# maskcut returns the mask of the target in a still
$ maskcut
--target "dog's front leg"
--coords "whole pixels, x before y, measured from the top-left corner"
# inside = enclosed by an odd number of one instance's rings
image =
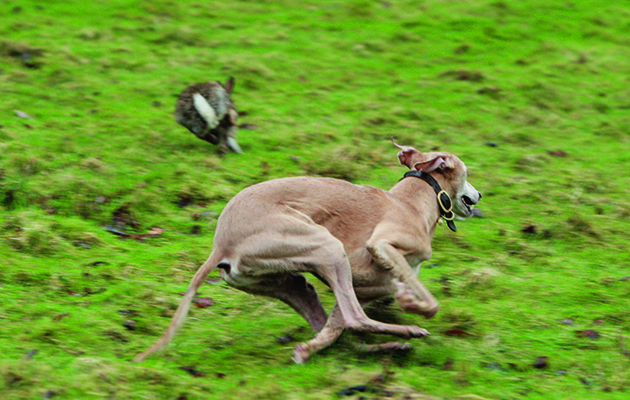
[[[397,287],[396,298],[402,309],[409,313],[422,315],[428,318],[432,317],[437,313],[439,304],[430,292],[419,280],[411,267],[400,250],[386,240],[380,240],[373,243],[368,243],[368,250],[372,256],[377,265],[390,271],[394,277],[393,282]]]

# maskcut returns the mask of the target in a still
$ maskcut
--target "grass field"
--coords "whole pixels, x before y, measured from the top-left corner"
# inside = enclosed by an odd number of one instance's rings
[[[374,390],[346,397],[418,399],[628,399],[630,391],[630,6],[626,1],[461,0],[387,1],[142,1],[120,0],[83,2],[1,0],[0,5],[0,349],[0,399],[330,399],[351,386],[366,385]],[[368,310],[378,319],[422,326],[433,334],[427,339],[411,339],[414,350],[406,354],[366,354],[355,349],[359,344],[389,341],[389,337],[347,332],[332,346],[301,366],[291,363],[292,347],[313,336],[306,322],[281,302],[247,295],[220,283],[204,285],[198,295],[214,299],[214,306],[194,309],[170,347],[139,364],[130,360],[161,335],[196,269],[210,253],[216,219],[228,200],[245,187],[273,178],[300,175],[330,176],[388,189],[404,174],[389,138],[425,151],[437,148],[457,154],[470,168],[469,181],[483,193],[482,217],[458,222],[457,234],[440,227],[433,242],[434,258],[423,266],[419,276],[441,303],[440,313],[431,321],[402,313],[395,304],[380,302]],[[190,83],[236,77],[234,100],[241,113],[238,141],[246,154],[222,154],[175,123],[172,114],[177,95]],[[328,310],[335,299],[320,283],[317,287]]]

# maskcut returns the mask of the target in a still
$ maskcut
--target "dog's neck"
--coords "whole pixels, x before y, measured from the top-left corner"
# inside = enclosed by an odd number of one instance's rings
[[[413,211],[417,215],[426,215],[431,234],[433,234],[436,225],[442,219],[446,220],[449,228],[455,233],[456,229],[453,219],[454,215],[451,210],[452,206],[452,201],[450,197],[441,187],[440,182],[430,174],[412,170],[407,172],[404,176],[390,191],[391,194],[411,207]]]
[[[435,193],[442,219],[446,221],[449,228],[454,232],[456,232],[456,228],[453,221],[455,216],[454,212],[452,211],[453,203],[449,194],[444,190],[438,182],[431,174],[413,170],[406,172],[403,178],[414,177],[422,180],[432,187]]]

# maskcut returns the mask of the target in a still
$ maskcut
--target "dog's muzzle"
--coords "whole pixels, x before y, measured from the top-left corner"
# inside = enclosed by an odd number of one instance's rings
[[[480,200],[482,196],[480,192],[477,192],[478,195],[476,200],[471,199],[469,196],[465,195],[462,196],[461,199],[462,204],[464,205],[469,214],[472,213],[472,209]]]

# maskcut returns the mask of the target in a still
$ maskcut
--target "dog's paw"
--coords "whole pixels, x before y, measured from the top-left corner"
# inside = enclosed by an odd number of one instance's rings
[[[428,308],[429,304],[416,296],[407,286],[407,285],[397,280],[393,282],[396,286],[397,290],[395,294],[395,297],[400,307],[407,312],[414,313],[418,313],[418,310],[420,310]]]
[[[293,352],[293,361],[297,364],[303,364],[309,359],[311,355],[308,344],[307,343],[304,343],[297,345]]]
[[[393,280],[397,289],[395,297],[399,305],[405,312],[413,314],[421,315],[427,318],[431,318],[437,313],[438,307],[437,302],[436,304],[432,304],[420,298],[409,289],[407,285],[397,280]]]
[[[427,330],[416,326],[409,326],[409,337],[414,338],[418,338],[423,337],[431,335],[430,334]]]

